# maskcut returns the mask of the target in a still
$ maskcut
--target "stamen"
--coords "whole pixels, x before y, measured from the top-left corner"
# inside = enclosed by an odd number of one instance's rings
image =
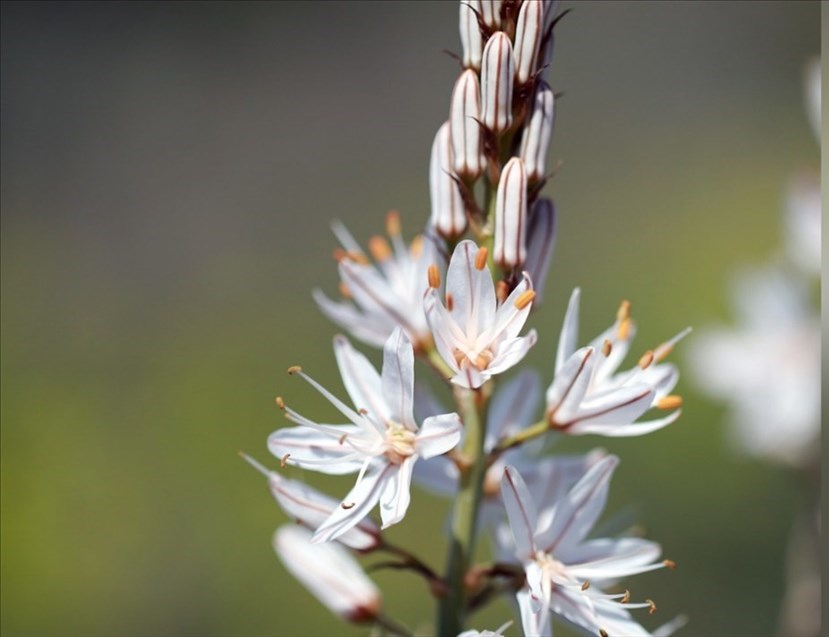
[[[363,408],[360,408],[357,410],[359,414],[365,416],[369,413],[367,409]]]
[[[280,460],[280,464],[282,468],[286,468],[287,460],[290,458],[291,454],[289,453],[285,453]]]
[[[290,366],[287,371],[289,375],[291,375],[302,372],[302,367],[300,366]]]
[[[401,232],[401,225],[399,212],[396,210],[390,210],[386,215],[386,231],[389,236],[393,237],[399,235]]]
[[[413,259],[417,259],[423,251],[423,239],[422,235],[418,235],[411,240],[410,248],[410,252]]]
[[[649,599],[645,599],[646,603],[650,606],[648,611],[650,615],[656,614],[657,610],[657,609],[656,605],[653,600]]]
[[[610,340],[609,339],[605,339],[602,345],[601,349],[602,353],[605,357],[609,357],[610,354],[612,350],[612,344]]]
[[[663,397],[657,401],[656,406],[658,409],[665,410],[671,410],[676,409],[682,406],[683,400],[681,396],[677,395],[669,395]]]
[[[346,254],[346,258],[358,264],[363,265],[369,265],[369,259],[364,254],[360,252],[348,251]]]
[[[687,327],[669,340],[659,345],[655,350],[655,357],[658,363],[663,360],[672,352],[675,345],[692,331],[692,327]]]
[[[654,352],[650,350],[647,350],[638,361],[638,366],[643,370],[647,369],[651,364],[654,360]]]
[[[392,255],[392,250],[389,244],[383,237],[375,235],[369,239],[368,246],[370,252],[375,261],[382,262],[389,259]]]
[[[620,340],[626,340],[629,338],[631,327],[631,320],[628,318],[624,318],[619,324],[617,332],[617,338]]]
[[[446,307],[449,312],[453,311],[454,305],[454,298],[452,294],[448,292],[446,294]]]
[[[284,400],[281,396],[277,396],[275,399],[275,403],[278,408],[282,410],[284,410],[286,406]]]
[[[581,586],[581,590],[584,591],[585,591],[590,588],[590,582],[587,580],[583,582],[583,583]]]
[[[338,262],[346,258],[347,252],[342,248],[335,248],[332,252],[332,257]]]
[[[488,249],[485,247],[480,247],[476,255],[474,263],[475,268],[480,271],[484,269],[486,265],[488,256]]]
[[[486,369],[493,359],[494,357],[492,353],[489,349],[484,349],[476,358],[475,363],[476,367],[480,370]]]
[[[600,628],[599,631],[599,636],[602,637],[608,637],[608,632],[603,629]]]
[[[348,437],[348,433],[345,433],[339,438],[338,443],[341,445],[343,445]]]
[[[342,509],[348,510],[356,506],[356,502],[346,503],[344,502],[340,505]]]
[[[630,600],[631,596],[630,591],[626,589],[620,601],[621,604],[627,604]]]
[[[509,287],[507,283],[503,280],[499,280],[496,285],[496,298],[499,304],[505,302],[509,295]]]
[[[517,299],[514,301],[514,305],[518,310],[522,310],[526,308],[533,300],[536,296],[536,292],[533,290],[527,290],[519,295]]]
[[[440,273],[437,265],[433,263],[429,266],[428,271],[428,283],[431,289],[438,289],[440,286]]]
[[[675,570],[677,566],[675,561],[668,559],[664,559],[663,562],[664,566],[670,570],[673,571]]]
[[[338,289],[341,295],[345,298],[349,299],[354,298],[349,288],[345,282],[341,281],[339,284]]]
[[[630,318],[630,314],[631,304],[628,300],[623,300],[620,305],[619,309],[617,311],[617,321],[621,323],[625,320]]]

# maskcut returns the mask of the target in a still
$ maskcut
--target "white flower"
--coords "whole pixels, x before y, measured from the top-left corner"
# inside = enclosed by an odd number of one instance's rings
[[[479,631],[473,629],[465,631],[459,634],[458,637],[503,637],[503,631],[512,625],[513,621],[508,621],[494,631],[487,630]]]
[[[603,593],[601,587],[622,577],[674,565],[670,561],[658,562],[661,550],[658,544],[639,538],[585,539],[603,510],[606,502],[609,480],[619,461],[615,456],[607,456],[589,469],[564,497],[552,502],[546,501],[538,508],[525,483],[514,467],[506,467],[502,484],[502,493],[514,541],[516,558],[524,565],[528,587],[517,594],[524,634],[528,636],[551,634],[548,625],[550,612],[595,634],[632,637],[650,634],[633,619],[626,609],[655,608],[652,601],[628,603],[629,593],[611,595]]]
[[[629,315],[629,303],[624,302],[619,311],[615,323],[585,347],[577,350],[579,293],[578,287],[572,294],[559,340],[554,380],[546,392],[547,416],[551,427],[572,435],[591,433],[617,437],[641,435],[661,428],[675,421],[680,415],[681,398],[669,394],[678,381],[678,371],[672,364],[659,364],[672,350],[675,344],[691,330],[686,329],[670,340],[645,353],[632,369],[617,373],[617,369],[626,355],[635,330]],[[641,423],[634,422],[652,407],[674,411],[667,416]]]
[[[288,570],[322,603],[332,612],[346,620],[359,623],[373,620],[379,612],[381,605],[381,595],[374,583],[367,577],[360,566],[341,545],[335,543],[327,544],[312,544],[310,531],[296,525],[288,525],[279,528],[274,535],[273,544],[278,555]]]
[[[695,338],[689,353],[692,374],[702,390],[713,397],[730,402],[732,427],[731,432],[735,447],[751,455],[764,456],[780,462],[797,465],[818,452],[814,444],[819,434],[821,397],[820,323],[809,304],[809,292],[802,279],[774,265],[740,272],[734,279],[732,296],[737,310],[737,328],[708,328]]]
[[[342,224],[334,224],[333,229],[344,249],[336,253],[341,281],[341,291],[347,300],[340,302],[333,301],[317,289],[312,295],[324,314],[356,338],[371,346],[382,347],[396,327],[402,328],[411,342],[418,346],[431,339],[423,308],[423,296],[428,287],[427,269],[439,256],[435,237],[416,237],[408,247],[402,240],[398,214],[391,212],[387,219],[387,230],[391,240],[391,246],[383,237],[375,236],[369,242],[369,250],[376,263],[372,263]]]
[[[413,416],[414,355],[411,343],[398,327],[385,344],[382,374],[378,374],[366,357],[354,350],[344,337],[335,337],[334,348],[343,382],[355,408],[350,408],[297,368],[291,368],[324,395],[352,423],[343,425],[317,424],[285,406],[286,417],[302,427],[283,429],[272,434],[268,442],[270,451],[283,462],[329,474],[359,473],[356,484],[338,507],[316,530],[314,541],[326,541],[338,538],[359,523],[379,501],[384,528],[402,520],[410,502],[409,489],[413,466],[418,458],[428,458],[447,452],[458,444],[462,424],[455,413],[426,418],[419,430]]]
[[[340,502],[302,482],[285,478],[274,471],[270,471],[251,457],[241,454],[244,459],[258,471],[267,477],[270,490],[275,499],[288,516],[306,527],[314,529],[324,522],[340,506]],[[338,541],[351,549],[363,552],[372,550],[380,545],[380,528],[371,518],[366,517],[355,526],[338,537]]]
[[[474,242],[467,240],[459,243],[451,258],[447,272],[446,289],[446,306],[441,302],[437,288],[439,282],[432,277],[431,288],[427,293],[425,301],[426,314],[438,352],[454,374],[451,382],[467,388],[478,388],[492,376],[507,370],[522,360],[537,338],[535,329],[522,338],[518,336],[529,314],[535,294],[529,277],[526,273],[510,295],[499,305],[496,300],[495,288],[487,263],[487,252],[485,248],[478,248]]]

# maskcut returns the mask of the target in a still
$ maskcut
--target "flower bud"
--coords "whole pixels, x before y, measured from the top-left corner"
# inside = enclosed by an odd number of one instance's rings
[[[432,144],[429,178],[431,201],[431,215],[430,222],[440,235],[448,239],[456,238],[464,233],[466,226],[466,217],[462,198],[455,180],[451,174],[452,168],[452,157],[450,133],[450,125],[448,121],[441,126]]]
[[[514,157],[507,162],[502,172],[497,190],[493,255],[496,262],[505,267],[519,267],[524,261],[526,257],[527,195],[527,178],[523,161],[519,157]]]
[[[501,10],[502,0],[479,0],[480,8],[483,21],[487,26],[494,30],[500,26],[501,22]]]
[[[464,68],[480,69],[482,55],[483,43],[476,10],[480,12],[480,2],[476,1],[461,0],[459,12],[460,23],[459,27],[461,40],[463,51],[463,64]]]
[[[463,72],[456,82],[453,90],[450,108],[450,132],[453,157],[453,168],[459,176],[474,179],[481,173],[485,165],[485,160],[482,153],[482,145],[480,121],[481,113],[479,80],[477,73],[471,69]]]
[[[367,577],[358,563],[343,547],[336,543],[325,543],[315,544],[311,542],[311,532],[299,526],[289,525],[278,528],[274,536],[273,544],[277,554],[287,569],[324,605],[332,612],[348,621],[358,623],[371,621],[378,615],[381,605],[381,594],[372,581]]]
[[[544,23],[544,3],[540,0],[525,0],[522,4],[518,15],[514,51],[516,66],[517,82],[522,84],[528,81],[534,72]]]
[[[485,126],[490,130],[496,133],[501,133],[510,127],[512,123],[512,98],[514,75],[514,62],[511,42],[508,36],[502,32],[497,32],[490,37],[484,50],[481,77],[482,84],[481,88],[483,109],[482,120]]]
[[[529,117],[524,129],[520,149],[519,156],[524,160],[528,177],[531,181],[540,179],[546,174],[546,159],[551,139],[554,122],[554,94],[549,85],[542,81],[538,85],[533,100]]]
[[[529,273],[534,284],[534,288],[537,294],[535,301],[536,304],[540,303],[554,247],[556,230],[556,214],[553,202],[549,199],[538,199],[533,205],[529,214],[527,256],[524,267]]]

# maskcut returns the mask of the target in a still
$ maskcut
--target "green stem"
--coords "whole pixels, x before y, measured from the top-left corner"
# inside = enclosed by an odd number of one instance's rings
[[[491,459],[494,460],[501,453],[507,450],[520,445],[532,439],[543,435],[550,431],[550,425],[546,419],[533,424],[513,435],[503,439],[494,447],[490,453]]]
[[[486,470],[483,454],[485,427],[486,386],[476,390],[456,388],[455,396],[459,412],[464,423],[465,439],[463,454],[465,464],[460,473],[459,490],[454,503],[446,577],[447,593],[441,600],[438,615],[438,637],[454,637],[463,631],[466,612],[466,599],[465,576],[474,553],[477,530],[478,510],[482,493],[482,485]]]

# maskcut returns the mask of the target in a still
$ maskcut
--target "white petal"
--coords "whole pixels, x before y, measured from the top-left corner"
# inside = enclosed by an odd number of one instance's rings
[[[574,412],[566,409],[567,405],[563,404],[556,415],[556,422],[563,427],[576,423],[582,423],[586,425],[612,423],[631,424],[652,406],[654,391],[648,385],[632,385],[591,396],[575,407]]]
[[[586,393],[589,386],[595,362],[596,354],[594,348],[586,347],[575,352],[564,364],[556,375],[546,394],[547,410],[572,410],[580,404]]]
[[[557,379],[560,370],[567,360],[571,358],[572,354],[576,351],[578,338],[580,289],[575,287],[571,295],[568,305],[559,339],[555,367],[555,375]]]
[[[436,347],[442,358],[453,371],[457,371],[458,367],[454,355],[454,348],[463,344],[465,338],[449,313],[438,299],[436,290],[430,288],[425,297],[424,302],[426,317],[434,339]]]
[[[389,421],[392,415],[388,405],[384,402],[381,382],[381,378],[373,366],[363,354],[355,350],[345,338],[337,335],[334,339],[334,348],[336,358],[343,383],[357,411],[364,409],[368,411],[372,422],[378,424]]]
[[[522,625],[522,629],[524,637],[540,637],[553,634],[547,630],[549,620],[549,611],[534,612],[529,591],[525,589],[517,592],[516,597],[519,607]]]
[[[377,503],[386,484],[397,467],[386,462],[376,461],[345,497],[341,505],[316,530],[312,539],[315,542],[327,542],[338,538],[356,525],[367,516]]]
[[[681,410],[676,410],[666,417],[632,424],[620,423],[588,424],[582,423],[578,423],[569,428],[567,432],[570,435],[595,434],[610,437],[629,437],[647,434],[665,427],[671,424],[677,420],[681,414]]]
[[[413,472],[413,478],[416,484],[428,491],[439,496],[451,496],[456,493],[459,475],[457,467],[448,457],[440,455],[427,460],[420,459],[415,465]]]
[[[506,466],[501,484],[501,493],[516,546],[516,557],[523,561],[529,560],[536,550],[535,533],[537,522],[536,507],[523,479],[514,467]]]
[[[515,338],[511,341],[506,346],[499,348],[498,353],[486,370],[487,376],[491,376],[500,373],[509,369],[521,361],[537,341],[537,333],[533,328],[523,337]]]
[[[428,418],[424,421],[415,441],[415,447],[419,456],[426,459],[448,452],[460,443],[462,428],[462,423],[456,412]]]
[[[380,507],[383,529],[399,522],[403,519],[410,503],[410,488],[412,473],[417,457],[411,456],[398,466],[396,471],[390,474],[390,478],[386,481],[380,500]]]
[[[588,540],[567,551],[568,572],[578,580],[598,580],[619,578],[664,567],[663,563],[657,561],[661,554],[661,547],[654,542],[639,538],[631,538]]]
[[[472,389],[476,389],[483,385],[490,376],[488,372],[481,372],[478,368],[468,365],[460,369],[456,375],[451,380],[451,382],[465,388]]]
[[[417,426],[414,420],[413,412],[414,372],[414,356],[412,344],[399,327],[392,333],[384,347],[384,356],[381,380],[384,403],[390,407],[392,419],[402,424],[411,431],[415,431]]]
[[[617,457],[609,455],[598,462],[580,479],[556,508],[552,523],[546,531],[537,537],[538,546],[549,553],[555,554],[559,546],[568,547],[576,544],[586,536],[605,507],[610,478],[619,461]]]
[[[372,315],[362,313],[349,303],[333,301],[319,290],[315,289],[312,293],[313,298],[323,313],[332,321],[350,333],[354,337],[371,346],[382,347],[385,341],[385,335],[389,330],[387,322],[382,324]]]
[[[341,475],[359,471],[365,458],[363,454],[355,453],[354,449],[338,438],[320,431],[303,427],[288,427],[275,432],[268,438],[268,448],[273,455],[285,463],[333,475]],[[342,435],[361,436],[363,432],[359,427],[349,425],[333,428],[342,431]]]
[[[516,305],[516,301],[527,291],[532,289],[532,283],[527,272],[524,272],[521,280],[505,301],[498,309],[489,329],[485,332],[487,342],[496,341],[500,338],[507,340],[515,338],[523,327],[532,308],[532,302],[519,309]]]
[[[473,241],[465,240],[458,244],[451,258],[446,277],[446,289],[453,299],[452,316],[463,329],[470,343],[494,322],[496,301],[493,281],[488,267],[479,270],[474,266],[479,248]]]

